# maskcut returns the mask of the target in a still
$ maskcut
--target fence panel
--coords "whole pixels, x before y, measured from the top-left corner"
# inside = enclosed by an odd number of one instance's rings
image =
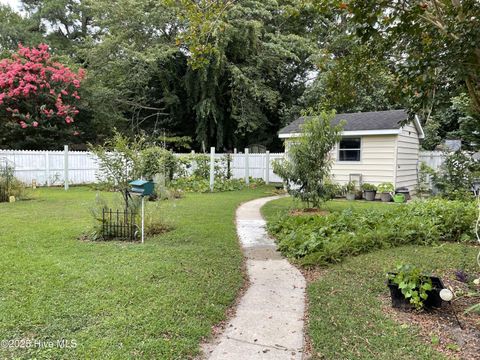
[[[15,167],[15,176],[25,183],[31,184],[34,179],[38,185],[62,185],[64,182],[64,159],[65,153],[62,151],[26,151],[0,150],[0,159],[5,159]],[[88,152],[69,151],[68,156],[68,171],[70,184],[82,184],[95,183],[99,174],[99,168],[96,157],[92,154]],[[252,177],[266,179],[266,161],[267,155],[264,153],[249,153],[249,175]],[[231,171],[233,178],[241,179],[245,177],[246,154],[242,153],[230,154],[231,158]],[[444,163],[444,154],[439,151],[421,151],[419,154],[419,160],[424,162],[429,166],[436,170]],[[269,156],[269,181],[274,183],[282,181],[280,177],[273,173],[273,162],[284,157],[284,153],[271,153]],[[226,154],[215,154],[216,159],[223,158]],[[189,154],[174,154],[178,157],[187,155]]]
[[[440,151],[420,151],[419,156],[419,161],[423,162],[430,167],[435,170],[437,170],[440,168],[444,161],[445,157],[444,153]]]

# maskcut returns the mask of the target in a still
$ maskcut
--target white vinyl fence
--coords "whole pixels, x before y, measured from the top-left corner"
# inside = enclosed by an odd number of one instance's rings
[[[31,185],[33,180],[40,186],[47,186],[64,185],[66,177],[69,185],[80,184],[89,184],[97,182],[100,174],[97,160],[95,156],[88,152],[66,151],[34,151],[0,150],[0,161],[5,161],[14,167],[16,177],[25,183]],[[231,170],[233,178],[244,178],[248,176],[255,178],[261,178],[267,182],[277,183],[282,181],[277,175],[273,173],[272,164],[274,160],[283,158],[284,153],[254,153],[250,154],[244,153],[237,153],[231,154]],[[436,170],[441,166],[444,160],[444,154],[439,151],[420,151],[419,160]],[[214,158],[221,158],[227,154],[214,153]],[[189,155],[187,154],[176,154],[176,156]]]
[[[440,151],[421,151],[419,154],[419,160],[427,165],[433,169],[436,170],[440,168],[444,161],[445,157],[444,153]]]
[[[96,183],[100,174],[98,162],[96,156],[89,152],[69,151],[67,149],[64,151],[38,151],[0,150],[0,163],[6,162],[15,168],[15,176],[20,180],[29,185],[34,181],[39,186],[59,186],[65,184],[65,179],[68,179],[67,185],[89,184]],[[231,170],[233,178],[245,178],[247,175],[254,178],[261,178],[267,182],[281,182],[281,180],[277,175],[273,173],[272,164],[275,159],[282,159],[283,153],[268,153],[254,154],[247,154],[243,153],[231,154]],[[214,158],[221,158],[227,154],[215,154]],[[179,156],[188,154],[175,154]]]

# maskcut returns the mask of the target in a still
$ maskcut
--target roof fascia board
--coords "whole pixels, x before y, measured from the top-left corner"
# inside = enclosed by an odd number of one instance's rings
[[[340,134],[343,136],[357,136],[380,135],[398,135],[401,133],[401,129],[383,129],[379,130],[363,130],[345,131]],[[300,133],[286,133],[282,134],[278,134],[279,138],[291,138],[298,137],[302,134]]]

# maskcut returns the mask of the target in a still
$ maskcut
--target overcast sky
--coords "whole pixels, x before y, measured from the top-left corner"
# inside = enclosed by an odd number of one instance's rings
[[[3,4],[8,4],[14,9],[19,11],[20,9],[20,0],[0,0],[0,3]]]

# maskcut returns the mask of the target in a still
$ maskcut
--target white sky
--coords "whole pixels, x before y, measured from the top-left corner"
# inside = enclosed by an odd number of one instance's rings
[[[20,11],[21,5],[20,0],[0,0],[0,4],[7,4],[11,6],[14,10]]]

